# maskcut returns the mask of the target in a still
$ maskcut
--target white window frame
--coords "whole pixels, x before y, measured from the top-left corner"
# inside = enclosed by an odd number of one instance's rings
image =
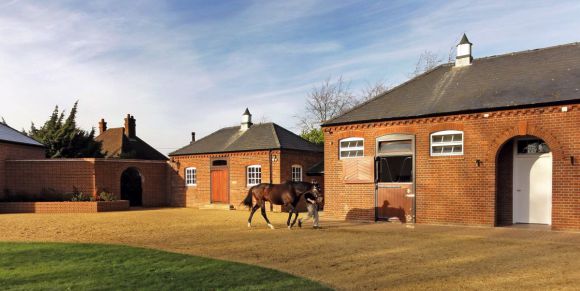
[[[455,130],[447,130],[435,132],[430,135],[430,156],[459,156],[464,155],[464,132]],[[437,136],[455,135],[460,133],[461,137],[461,141],[439,142],[434,142],[432,137]],[[461,152],[442,153],[434,152],[433,149],[435,147],[454,146],[458,145],[462,146],[461,147]]]
[[[262,176],[261,165],[251,165],[246,167],[246,174],[247,186],[254,186],[260,184],[262,180]]]
[[[291,170],[291,180],[295,182],[302,182],[303,180],[303,167],[300,165],[292,165]]]
[[[349,137],[351,138],[347,138],[339,140],[339,159],[357,158],[364,157],[364,138],[354,137]],[[342,147],[342,142],[346,142],[353,141],[362,141],[362,145],[360,146],[351,147],[345,148]],[[346,152],[347,151],[362,151],[362,156],[344,157],[342,156],[342,152]]]
[[[197,169],[194,167],[188,167],[184,169],[185,177],[185,182],[186,186],[196,186],[197,184]]]

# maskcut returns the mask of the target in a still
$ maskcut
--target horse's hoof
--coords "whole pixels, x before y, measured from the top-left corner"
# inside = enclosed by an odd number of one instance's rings
[[[300,219],[298,222],[298,225],[301,229],[302,227],[302,222]]]
[[[272,224],[268,224],[268,227],[271,229],[275,229],[275,228]]]
[[[251,228],[251,223],[249,223],[247,224],[248,228]]]
[[[292,226],[288,226],[288,229],[291,230],[292,228]]]

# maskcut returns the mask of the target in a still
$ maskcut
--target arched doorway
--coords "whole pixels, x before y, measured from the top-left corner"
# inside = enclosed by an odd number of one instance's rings
[[[552,200],[552,154],[547,142],[535,136],[518,136],[507,141],[498,152],[496,164],[497,189],[496,196],[496,225],[501,226],[523,223],[524,224],[551,224]]]
[[[134,167],[130,167],[123,172],[121,176],[121,199],[125,200],[129,200],[131,206],[142,206],[142,177],[138,169]]]

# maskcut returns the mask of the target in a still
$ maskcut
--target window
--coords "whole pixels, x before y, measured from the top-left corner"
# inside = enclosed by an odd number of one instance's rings
[[[340,145],[339,150],[340,154],[340,158],[347,158],[360,157],[364,156],[364,139],[362,138],[347,138],[340,141]]]
[[[292,181],[301,182],[302,180],[302,166],[298,165],[293,165],[292,168]]]
[[[256,185],[261,183],[262,177],[261,167],[262,166],[258,165],[247,166],[247,185],[250,186]]]
[[[449,130],[447,131],[442,131],[431,134],[431,156],[442,156],[463,155],[463,131],[455,131]]]
[[[227,166],[227,161],[225,160],[215,160],[212,162],[212,166]]]
[[[185,182],[187,186],[195,186],[197,181],[196,172],[196,168],[192,167],[190,167],[185,169]]]

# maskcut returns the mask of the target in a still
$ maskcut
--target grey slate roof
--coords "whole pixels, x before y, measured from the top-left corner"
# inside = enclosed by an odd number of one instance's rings
[[[517,107],[570,102],[575,103],[580,101],[580,43],[573,43],[564,45],[483,58],[473,60],[472,66],[456,67],[451,64],[445,64],[414,78],[339,116],[326,122],[324,126],[383,120],[388,120],[490,110]]]
[[[14,129],[4,124],[0,123],[0,142],[5,142],[21,144],[35,146],[44,147],[44,145]]]
[[[324,174],[324,161],[322,161],[314,165],[306,171],[306,175],[309,176],[320,176]]]
[[[169,154],[170,156],[196,154],[218,153],[261,150],[278,149],[286,149],[306,151],[322,152],[322,148],[305,140],[299,136],[289,131],[274,123],[265,123],[263,124],[255,124],[245,131],[241,131],[239,126],[223,128],[199,140]]]

